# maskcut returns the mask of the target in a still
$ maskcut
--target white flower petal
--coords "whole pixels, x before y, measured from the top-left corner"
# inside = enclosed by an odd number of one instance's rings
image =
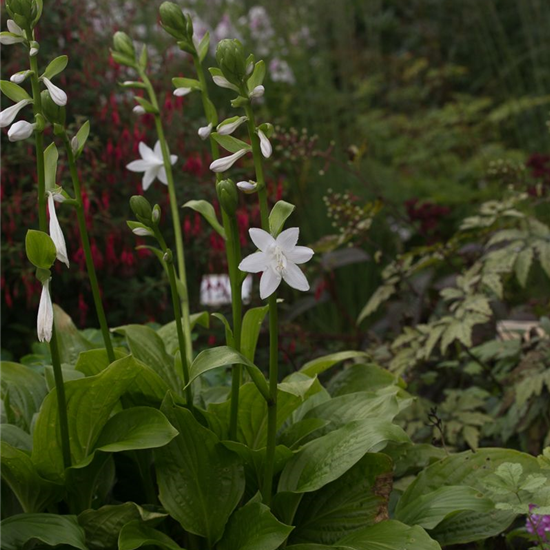
[[[39,306],[37,320],[37,335],[40,342],[49,341],[51,340],[53,328],[53,307],[49,291],[49,280],[44,284],[43,284]]]
[[[258,186],[257,182],[249,181],[241,181],[236,184],[236,185],[241,191],[247,194],[250,194],[256,192]]]
[[[260,141],[260,145],[261,151],[263,155],[265,158],[269,158],[271,156],[272,152],[272,148],[271,144],[269,140],[261,130],[258,130],[258,134]]]
[[[145,192],[150,186],[157,176],[159,171],[158,167],[151,167],[146,170],[142,179],[142,183],[143,189]]]
[[[257,252],[248,256],[242,260],[238,267],[242,271],[250,273],[257,273],[266,270],[268,263],[266,255],[262,252]]]
[[[33,48],[30,48],[29,55],[32,57],[36,56],[38,54],[39,50],[39,49],[35,47],[31,47]]]
[[[13,105],[3,110],[0,114],[0,129],[8,126],[13,122],[20,110],[33,101],[26,99],[20,101]]]
[[[298,241],[299,235],[299,228],[296,227],[287,229],[280,233],[276,240],[278,245],[283,249],[285,255],[295,247]]]
[[[163,160],[162,147],[159,139],[157,141],[154,147],[154,154],[157,159]]]
[[[269,246],[275,243],[275,239],[269,233],[262,229],[258,228],[250,228],[249,233],[251,239],[255,245],[260,251],[265,252]]]
[[[24,38],[7,33],[0,33],[0,44],[5,45],[12,45],[18,43],[24,42]]]
[[[281,276],[272,269],[268,269],[262,273],[260,284],[260,296],[262,300],[267,298],[276,291],[280,284],[282,279]]]
[[[26,121],[18,121],[11,126],[8,132],[8,139],[12,142],[23,140],[29,138],[33,133],[37,123],[30,123]]]
[[[302,246],[296,246],[285,253],[287,259],[296,264],[302,264],[307,262],[311,259],[314,254],[314,252],[311,248]]]
[[[152,167],[151,163],[142,159],[138,159],[129,163],[126,167],[129,170],[135,172],[143,172],[151,168],[153,168]]]
[[[170,159],[171,165],[174,165],[177,161],[178,157],[175,155],[170,155]]]
[[[182,96],[188,95],[191,91],[192,93],[192,88],[180,87],[181,88],[176,88],[173,93],[173,95],[181,97]]]
[[[263,96],[265,92],[265,89],[263,85],[258,85],[250,92],[249,97],[252,98],[259,98]]]
[[[168,181],[165,167],[163,166],[159,168],[158,171],[157,177],[163,184],[168,185]]]
[[[231,168],[236,161],[247,153],[249,149],[243,149],[229,156],[218,159],[211,163],[210,168],[213,171],[217,173],[223,172]]]
[[[67,103],[67,96],[65,92],[61,89],[53,84],[49,79],[44,77],[43,81],[50,93],[52,100],[59,106],[65,106]]]
[[[210,136],[213,126],[211,122],[208,126],[203,127],[199,128],[198,133],[199,137],[203,140],[205,140]]]
[[[138,146],[140,154],[143,160],[147,161],[151,165],[159,165],[159,158],[147,144],[141,141]]]
[[[292,262],[288,262],[286,269],[282,273],[284,281],[288,284],[293,288],[300,291],[306,291],[310,289],[309,284],[305,276],[301,270]]]
[[[48,209],[50,218],[49,223],[49,230],[50,236],[54,243],[57,251],[57,259],[63,263],[68,267],[70,267],[66,246],[65,239],[57,217],[55,208],[54,197],[52,193],[48,193]]]
[[[10,19],[7,20],[7,25],[8,31],[14,34],[24,37],[24,33],[22,29],[14,20]]]
[[[242,124],[247,120],[247,116],[238,117],[235,121],[229,123],[223,124],[218,125],[217,130],[218,134],[223,135],[230,135]]]
[[[213,80],[216,85],[220,87],[233,90],[238,92],[239,91],[238,87],[230,83],[225,77],[221,76],[213,76]]]

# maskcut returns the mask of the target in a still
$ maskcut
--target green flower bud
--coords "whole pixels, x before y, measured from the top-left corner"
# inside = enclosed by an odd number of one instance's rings
[[[148,200],[144,197],[140,195],[135,195],[130,198],[130,205],[131,209],[136,216],[139,221],[147,225],[151,223],[153,213],[152,208]]]
[[[160,220],[161,214],[161,209],[159,205],[157,203],[153,208],[152,215],[152,219],[153,223],[158,224]]]
[[[119,31],[114,34],[113,41],[114,50],[134,60],[136,55],[135,48],[133,42],[129,36],[123,32]]]
[[[216,58],[218,65],[226,79],[231,83],[235,85],[240,86],[247,75],[246,61],[243,47],[239,40],[235,39],[224,39],[218,44],[216,52]]]
[[[234,216],[238,206],[238,200],[239,200],[237,188],[232,180],[226,179],[217,183],[216,188],[220,204],[225,212],[230,216]]]
[[[6,0],[6,7],[12,19],[20,26],[24,28],[32,28],[36,22],[40,14],[36,0]]]
[[[56,123],[62,126],[66,125],[65,124],[66,112],[65,107],[58,106],[52,99],[49,91],[44,89],[41,93],[41,101],[43,109],[44,114],[47,120],[52,124]]]
[[[43,132],[44,130],[46,125],[46,121],[42,114],[38,113],[35,116],[35,121],[36,125],[35,130],[38,132]]]
[[[189,42],[193,34],[189,35],[188,30],[188,23],[180,7],[174,3],[166,1],[162,3],[159,9],[160,18],[162,27],[171,35],[177,39]]]

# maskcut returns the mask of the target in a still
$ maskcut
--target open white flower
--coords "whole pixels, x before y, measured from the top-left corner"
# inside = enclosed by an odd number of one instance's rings
[[[309,247],[296,246],[299,235],[299,228],[290,228],[282,232],[276,239],[266,231],[258,228],[252,228],[248,231],[254,244],[258,247],[259,251],[250,255],[243,259],[239,266],[240,271],[252,273],[263,272],[260,283],[260,298],[265,299],[275,292],[283,279],[293,288],[302,291],[308,291],[309,283],[297,264],[302,264],[310,260],[314,253]]]
[[[50,191],[48,194],[48,209],[50,218],[49,223],[49,230],[50,236],[55,245],[57,253],[57,259],[63,263],[68,267],[70,267],[66,246],[65,239],[56,214],[55,204],[54,199],[55,199],[54,194]]]
[[[153,150],[143,142],[139,142],[139,151],[142,159],[133,161],[128,164],[126,168],[134,172],[145,172],[142,180],[143,190],[146,191],[157,177],[163,184],[167,185],[168,183],[166,172],[163,159],[160,141],[157,142]],[[170,155],[170,161],[173,166],[177,160],[177,155]]]
[[[249,149],[243,148],[235,153],[226,157],[221,158],[216,160],[211,163],[210,168],[213,172],[219,173],[224,172],[233,166],[234,163],[243,156],[249,151]]]
[[[23,140],[29,138],[33,133],[37,123],[30,123],[26,121],[18,121],[11,126],[8,132],[8,139],[12,142]]]
[[[193,91],[192,88],[184,87],[179,87],[174,90],[173,95],[178,96],[178,97],[185,96],[192,92]]]
[[[212,123],[209,123],[208,126],[203,127],[199,128],[198,133],[199,137],[203,140],[206,140],[210,135],[212,131],[213,125]]]
[[[37,334],[39,342],[50,341],[52,336],[53,324],[54,317],[53,314],[53,306],[49,290],[49,283],[51,279],[49,279],[43,284],[39,306],[37,320]]]
[[[50,93],[52,100],[59,106],[65,106],[67,103],[67,94],[61,89],[53,84],[48,78],[44,77],[43,81]]]
[[[217,130],[218,134],[223,135],[230,135],[241,125],[248,120],[246,116],[242,116],[240,117],[235,117],[221,123],[217,126]]]
[[[262,85],[258,85],[250,92],[249,97],[252,98],[259,98],[263,96],[265,92],[265,87]]]
[[[271,156],[272,152],[272,147],[270,142],[262,130],[258,130],[258,134],[260,141],[260,148],[262,153],[265,158],[269,158]]]
[[[8,126],[14,121],[20,110],[24,108],[28,104],[32,103],[32,99],[24,99],[5,109],[0,113],[0,129]]]
[[[237,86],[229,82],[225,77],[216,75],[212,77],[215,84],[220,87],[233,90],[239,92],[239,90]]]

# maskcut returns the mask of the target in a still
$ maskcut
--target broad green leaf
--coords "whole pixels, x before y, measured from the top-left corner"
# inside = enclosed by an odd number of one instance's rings
[[[106,550],[117,547],[120,532],[124,526],[131,523],[135,523],[141,525],[146,522],[153,525],[167,516],[165,513],[151,512],[146,510],[133,502],[116,505],[106,505],[96,510],[90,509],[83,512],[78,516],[78,521],[86,533],[86,540],[90,550]]]
[[[224,325],[225,333],[226,345],[230,347],[235,347],[234,336],[232,329],[229,322],[223,314],[216,312],[212,313],[212,317],[216,318]]]
[[[79,355],[75,365],[75,370],[82,372],[86,376],[93,376],[100,373],[111,364],[106,351],[104,348],[82,351]],[[123,353],[119,348],[114,350],[116,360],[127,356],[127,353]]]
[[[218,545],[219,550],[275,550],[281,546],[293,529],[293,527],[284,524],[277,520],[268,507],[258,502],[250,502],[233,514],[228,523],[222,539]]]
[[[274,205],[269,215],[269,221],[270,233],[276,238],[282,230],[285,222],[295,209],[295,206],[285,201],[281,200]]]
[[[179,546],[170,537],[163,533],[138,521],[132,521],[124,526],[120,532],[118,543],[118,550],[135,550],[145,545],[163,549],[164,550],[184,550]]]
[[[394,520],[389,520],[358,530],[337,542],[337,546],[348,548],[354,550],[441,550],[440,545],[427,534],[422,528],[417,526],[411,527]]]
[[[0,91],[10,99],[16,103],[23,100],[30,100],[32,99],[29,95],[23,88],[16,84],[10,81],[0,80]]]
[[[54,514],[42,514],[34,513],[13,516],[2,521],[0,527],[2,534],[2,550],[21,550],[28,541],[36,540],[51,546],[55,546],[64,544],[82,550],[87,550],[84,531],[78,524],[75,516],[66,515],[62,516]]]
[[[175,406],[167,397],[161,409],[179,433],[167,446],[154,451],[160,500],[165,509],[188,531],[206,538],[210,547],[218,541],[222,535],[227,521],[243,495],[245,485],[244,472],[241,459],[222,445],[215,434],[197,422],[189,410]]]
[[[157,334],[162,338],[167,352],[172,355],[179,349],[179,344],[177,334],[176,321],[174,320],[161,327],[157,330]],[[209,313],[205,311],[205,312],[196,313],[190,315],[190,321],[191,329],[192,331],[197,324],[209,329]]]
[[[304,492],[315,491],[341,476],[357,463],[366,453],[380,450],[388,441],[407,442],[408,438],[403,430],[387,421],[372,419],[352,422],[324,436],[307,443],[301,450],[285,467],[281,475],[279,483],[279,491]]]
[[[227,238],[226,235],[225,230],[219,222],[214,208],[211,203],[205,200],[192,200],[187,202],[182,206],[185,208],[190,208],[195,211],[201,214],[210,225],[224,240]]]
[[[54,243],[50,236],[44,232],[36,230],[28,230],[26,235],[25,244],[27,258],[35,267],[46,270],[52,266],[56,259],[57,251]]]
[[[5,413],[10,424],[13,424],[26,431],[30,432],[31,423],[34,415],[39,409],[48,392],[44,378],[27,366],[16,363],[4,361],[0,363],[0,379],[1,397],[4,403]]]
[[[262,84],[265,76],[266,71],[266,67],[264,61],[260,59],[255,65],[254,69],[247,82],[248,91],[252,91],[257,86]]]
[[[292,424],[279,436],[280,443],[292,449],[299,446],[305,438],[323,428],[328,424],[328,421],[316,418],[309,418],[304,420],[300,420]]]
[[[267,306],[252,308],[245,313],[242,323],[241,346],[241,353],[251,361],[253,362],[254,360],[257,343],[263,321],[269,309],[268,304]]]
[[[46,78],[51,80],[55,76],[62,72],[66,67],[68,63],[68,57],[65,55],[63,55],[58,57],[51,61],[40,78]]]
[[[64,382],[84,378],[85,376],[84,374],[72,368],[62,368],[61,370]],[[47,365],[44,370],[44,374],[47,385],[48,391],[50,391],[56,387],[54,370],[51,365]]]
[[[484,483],[485,479],[495,473],[500,465],[507,462],[520,464],[525,474],[539,473],[539,466],[535,457],[517,451],[504,449],[479,449],[475,452],[468,451],[442,459],[423,470],[409,486],[402,496],[396,508],[396,514],[400,514],[402,510],[419,501],[421,497],[448,486],[469,486],[483,493],[491,500],[495,494]],[[461,511],[451,515],[442,521],[431,533],[432,537],[445,545],[466,543],[481,540],[495,536],[507,529],[517,515],[511,511],[493,510],[482,514],[472,511]],[[497,499],[502,501],[502,495]]]
[[[80,128],[75,136],[78,145],[77,149],[75,153],[75,159],[77,159],[82,153],[90,133],[90,122],[86,121]]]
[[[58,158],[58,151],[56,146],[53,141],[44,151],[45,187],[46,191],[53,190],[56,186],[56,178]]]
[[[466,486],[447,486],[422,496],[405,507],[399,509],[399,512],[395,514],[395,519],[412,526],[418,525],[426,529],[433,529],[448,516],[457,512],[467,510],[484,514],[494,509],[494,503],[474,488]]]
[[[343,361],[351,359],[361,358],[363,359],[367,357],[366,353],[358,351],[345,351],[343,352],[335,353],[315,359],[303,365],[299,371],[309,376],[314,376],[320,374],[335,365]]]
[[[388,504],[392,486],[392,476],[393,464],[391,459],[385,454],[368,453],[354,466],[339,478],[314,492],[304,494],[296,513],[293,523],[297,527],[291,536],[291,543],[312,542],[330,545],[356,530],[373,524],[388,518]]]
[[[199,61],[202,63],[207,55],[210,43],[210,37],[209,32],[208,33],[207,31],[201,40],[198,47],[197,48],[197,52],[199,57]]]
[[[402,379],[393,374],[387,370],[374,364],[354,364],[349,367],[342,370],[331,379],[327,387],[332,396],[336,397],[341,395],[363,391],[375,391],[388,386],[397,385],[404,388],[405,384]]]
[[[17,498],[24,512],[29,513],[42,512],[47,505],[60,499],[63,494],[63,487],[48,481],[40,477],[28,453],[14,447],[2,440],[1,447],[1,471],[2,480],[10,487]]]
[[[249,150],[252,148],[249,144],[230,135],[222,135],[215,132],[210,135],[221,147],[231,153],[235,153],[240,151],[244,149]]]
[[[238,364],[243,364],[254,382],[264,397],[269,399],[269,389],[264,376],[260,370],[249,360],[244,356],[228,346],[219,346],[221,347],[212,348],[202,351],[195,359],[192,364],[190,370],[190,383],[204,373],[220,367]]]
[[[72,464],[77,465],[93,451],[94,446],[114,407],[137,375],[134,362],[130,356],[116,361],[98,375],[65,383],[65,388]],[[57,405],[57,390],[53,390],[47,396],[38,415],[34,431],[32,459],[39,473],[47,479],[60,480],[64,475],[64,470],[61,447],[61,437]]]
[[[32,436],[24,430],[13,424],[0,424],[0,440],[7,443],[14,448],[24,451],[32,452]]]
[[[199,81],[195,79],[176,77],[171,79],[174,87],[179,88],[189,88],[193,90],[200,90],[202,89],[201,85]]]

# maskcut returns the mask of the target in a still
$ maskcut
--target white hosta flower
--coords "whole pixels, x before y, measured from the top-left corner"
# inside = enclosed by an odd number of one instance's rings
[[[9,107],[3,110],[0,114],[0,129],[9,126],[15,119],[20,110],[33,101],[29,99],[24,99]]]
[[[302,264],[310,260],[314,253],[309,247],[296,246],[299,235],[299,228],[290,228],[282,232],[276,239],[266,231],[258,228],[253,228],[248,231],[254,244],[258,247],[259,251],[250,255],[243,259],[239,266],[240,271],[252,273],[263,272],[260,283],[260,298],[265,299],[275,292],[283,279],[293,288],[302,291],[309,291],[309,283],[297,264]]]
[[[37,320],[37,334],[39,342],[49,342],[52,336],[54,315],[53,314],[53,306],[49,290],[49,284],[52,279],[48,279],[43,285],[39,305]]]
[[[223,135],[230,135],[241,125],[248,120],[246,116],[242,116],[240,117],[236,117],[236,119],[226,123],[222,123],[217,126],[217,130],[218,134]]]
[[[145,109],[140,105],[135,105],[132,110],[134,114],[138,115],[138,116],[142,115],[146,113]]]
[[[49,230],[50,236],[55,245],[57,253],[56,258],[68,267],[70,267],[66,246],[65,239],[57,217],[54,200],[55,200],[54,193],[48,191],[48,209],[50,218],[49,223]]]
[[[215,84],[220,87],[223,88],[230,89],[239,92],[239,91],[238,87],[228,81],[225,77],[216,75],[212,77]]]
[[[233,166],[234,163],[248,152],[248,149],[241,149],[241,150],[231,155],[216,160],[211,163],[210,168],[213,171],[217,173],[225,172],[226,171]]]
[[[27,77],[31,74],[32,71],[28,70],[23,70],[25,71],[20,71],[16,73],[10,77],[10,81],[14,83],[19,84],[25,81]]]
[[[167,185],[168,181],[163,159],[160,141],[157,141],[154,150],[149,147],[143,142],[139,142],[139,151],[142,158],[129,163],[126,168],[134,172],[145,172],[142,181],[143,189],[145,192],[157,177],[163,184]],[[170,155],[170,161],[173,166],[177,160],[177,155]]]
[[[265,158],[269,158],[271,156],[272,152],[272,148],[271,144],[269,140],[263,132],[264,131],[258,130],[258,136],[260,140],[260,145],[261,151],[263,155]]]
[[[213,125],[211,122],[208,126],[203,127],[199,128],[198,133],[199,137],[203,140],[206,140],[210,135],[212,131]]]
[[[184,87],[179,87],[174,90],[173,95],[178,96],[178,97],[185,96],[192,92],[193,91],[192,88]]]
[[[52,100],[59,106],[65,106],[67,103],[67,96],[65,92],[61,89],[53,84],[49,79],[44,77],[43,81],[50,93]]]
[[[236,184],[236,185],[240,190],[246,194],[251,194],[256,192],[258,186],[257,182],[255,182],[250,180],[248,181],[241,181]]]
[[[18,121],[11,126],[8,132],[9,141],[13,142],[23,140],[29,138],[33,133],[37,123],[30,123],[26,121]]]
[[[249,97],[252,98],[259,98],[263,96],[265,92],[265,87],[262,85],[258,85],[250,92]]]

